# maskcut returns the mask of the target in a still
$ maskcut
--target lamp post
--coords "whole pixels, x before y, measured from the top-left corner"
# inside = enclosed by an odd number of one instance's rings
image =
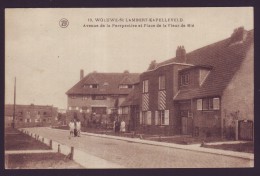
[[[14,89],[14,100],[13,113],[13,118],[12,127],[15,128],[15,113],[16,99],[16,78],[15,76]]]

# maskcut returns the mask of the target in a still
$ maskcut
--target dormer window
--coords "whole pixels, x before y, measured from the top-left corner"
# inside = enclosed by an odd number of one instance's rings
[[[98,88],[98,84],[87,84],[82,87],[86,88]]]
[[[98,88],[98,84],[92,84],[91,83],[90,88]]]
[[[180,85],[183,86],[188,85],[190,81],[189,74],[190,73],[184,73],[186,74],[182,74],[180,78]]]
[[[70,95],[71,100],[72,99],[76,99],[77,97],[74,95]]]
[[[119,84],[119,89],[124,89],[133,88],[133,85],[127,84],[121,84],[120,86]]]

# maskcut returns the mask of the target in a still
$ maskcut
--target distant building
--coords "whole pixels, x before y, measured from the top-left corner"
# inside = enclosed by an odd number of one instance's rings
[[[118,112],[118,108],[128,95],[135,87],[135,84],[139,82],[139,73],[129,73],[127,70],[123,73],[103,73],[93,72],[84,77],[83,69],[80,72],[80,81],[71,88],[66,93],[68,97],[68,104],[67,111],[68,119],[79,119],[83,122],[83,126],[87,121],[104,122],[110,120],[111,115]]]
[[[15,108],[15,127],[17,128],[28,127],[45,126],[49,126],[56,125],[57,123],[57,117],[58,113],[56,107],[45,105],[47,106],[40,105],[36,105],[32,104],[30,105],[16,105]],[[5,105],[5,127],[10,127],[13,121],[13,117],[14,107],[13,105],[9,104]]]
[[[197,136],[231,136],[243,139],[253,139],[254,103],[254,78],[254,69],[253,65],[254,61],[254,35],[253,30],[247,31],[242,28],[235,29],[233,34],[229,38],[209,45],[186,54],[184,46],[179,46],[176,51],[176,57],[161,63],[152,62],[147,70],[140,75],[140,83],[141,87],[140,92],[141,96],[140,101],[140,114],[138,131],[146,133],[167,135],[186,134]]]

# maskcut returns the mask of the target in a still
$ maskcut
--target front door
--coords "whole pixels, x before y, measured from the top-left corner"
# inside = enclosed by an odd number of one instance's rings
[[[188,116],[189,117],[181,117],[182,129],[181,127],[182,131],[182,134],[187,135],[191,135],[192,133],[192,118]]]
[[[187,134],[188,132],[188,117],[181,117],[181,122],[182,126],[181,131],[182,129],[182,134]]]

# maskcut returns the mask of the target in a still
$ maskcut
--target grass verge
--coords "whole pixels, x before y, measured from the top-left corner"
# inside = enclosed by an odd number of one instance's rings
[[[212,145],[206,145],[208,144],[203,145],[203,147],[208,148],[220,149],[224,150],[228,150],[240,152],[253,153],[254,153],[254,143],[252,142],[247,142],[245,143],[232,144],[228,144]]]
[[[15,129],[9,128],[11,129],[5,129],[5,150],[46,150],[51,149],[47,145],[42,143],[31,137]]]
[[[6,161],[6,169],[66,169],[79,168],[83,168],[82,166],[71,160],[67,158],[65,158],[65,155],[58,153],[36,153],[38,154],[32,153],[34,154],[11,154],[5,155]]]

